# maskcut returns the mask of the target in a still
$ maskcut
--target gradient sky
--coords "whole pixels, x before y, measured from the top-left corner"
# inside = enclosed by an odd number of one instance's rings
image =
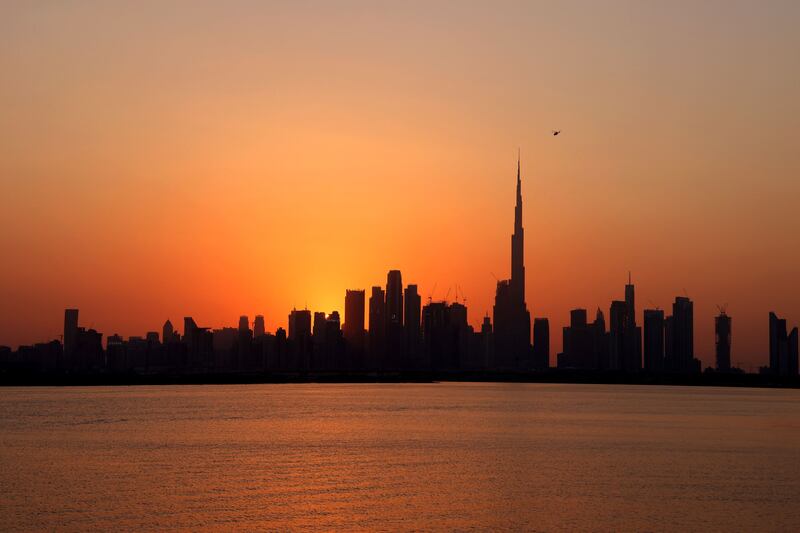
[[[733,361],[745,366],[767,364],[767,312],[773,310],[800,323],[800,135],[800,2],[122,2],[25,1],[0,3],[0,341],[11,346],[58,337],[65,307],[80,307],[82,324],[110,334],[136,335],[191,314],[201,326],[235,325],[240,314],[264,314],[269,329],[285,326],[291,306],[342,311],[345,289],[385,284],[387,269],[400,268],[405,283],[418,283],[424,300],[463,289],[473,326],[492,308],[496,276],[509,277],[517,147],[522,151],[527,299],[532,315],[550,317],[553,358],[570,308],[608,309],[611,299],[622,299],[628,269],[633,272],[639,315],[644,307],[670,308],[674,297],[686,293],[695,301],[695,350],[706,365],[713,363],[713,318],[724,302],[733,318]]]

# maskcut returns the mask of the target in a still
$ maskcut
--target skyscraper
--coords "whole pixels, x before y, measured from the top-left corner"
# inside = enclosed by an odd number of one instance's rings
[[[663,370],[664,362],[664,353],[665,347],[664,340],[665,328],[664,311],[659,309],[646,309],[644,312],[644,369],[649,372],[659,372]]]
[[[403,293],[402,276],[400,270],[390,270],[387,275],[386,294],[386,321],[387,325],[392,324],[396,324],[402,326],[403,322]]]
[[[636,324],[635,297],[635,288],[631,281],[631,274],[629,270],[628,282],[625,287],[625,301],[627,310],[626,325],[633,328]]]
[[[495,360],[499,368],[516,370],[531,367],[531,332],[530,315],[525,302],[524,232],[522,221],[522,202],[520,160],[518,159],[514,229],[511,239],[511,280],[498,281],[494,307],[494,316]]]
[[[676,297],[673,306],[673,315],[666,319],[667,338],[665,340],[665,369],[675,372],[685,373],[700,372],[700,362],[694,358],[693,331],[693,302],[687,297]]]
[[[364,345],[365,319],[365,290],[347,290],[345,298],[345,321],[343,327],[343,335],[350,351],[359,353],[363,351]]]
[[[625,300],[612,302],[611,311],[609,358],[610,368],[630,372],[639,372],[642,366],[641,347],[641,328],[636,326],[635,311],[635,288],[631,281],[631,277],[629,272],[628,282],[625,286]]]
[[[293,309],[290,313],[288,323],[289,329],[288,334],[288,338],[291,343],[291,353],[292,359],[287,362],[286,367],[291,370],[308,371],[310,364],[310,360],[312,348],[311,335],[311,311],[306,309],[302,310]]]
[[[779,319],[774,312],[770,312],[769,317],[769,338],[770,360],[770,372],[776,375],[789,376],[794,376],[798,375],[798,330],[795,326],[791,332],[787,334],[787,327],[785,319]]]
[[[293,341],[302,338],[310,338],[311,334],[311,312],[308,310],[301,310],[293,309],[290,314],[288,322],[289,328],[288,335],[288,339]]]
[[[723,308],[719,316],[715,317],[715,341],[716,363],[716,370],[720,372],[729,372],[731,369],[731,341],[732,321]]]
[[[379,286],[372,287],[371,296],[369,300],[369,339],[370,367],[377,368],[382,367],[385,347],[385,328],[386,324],[385,315],[385,294],[383,289]]]
[[[169,319],[165,321],[162,330],[162,340],[164,344],[167,344],[174,341],[174,329],[172,324]]]
[[[405,342],[403,324],[403,289],[401,272],[397,270],[390,270],[387,275],[386,293],[385,334],[384,364],[386,369],[397,370],[403,366],[403,357],[405,353]]]
[[[409,284],[404,291],[404,323],[406,342],[405,342],[407,358],[406,366],[416,368],[419,364],[419,359],[421,347],[421,298],[418,292],[417,284]]]
[[[265,327],[264,315],[256,315],[253,326],[253,331],[254,339],[265,335],[266,332]]]
[[[549,338],[549,320],[546,318],[535,318],[533,326],[533,358],[534,368],[538,370],[545,370],[549,368],[550,341]]]
[[[610,347],[609,350],[609,369],[614,370],[621,370],[625,368],[625,340],[626,324],[628,323],[627,314],[627,302],[616,300],[611,302],[610,313],[609,336]]]

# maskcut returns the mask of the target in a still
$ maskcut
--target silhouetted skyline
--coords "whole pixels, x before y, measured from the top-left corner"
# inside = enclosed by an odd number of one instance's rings
[[[546,372],[552,365],[559,369],[597,372],[699,374],[703,365],[694,352],[694,305],[690,297],[676,296],[669,317],[660,309],[644,309],[644,358],[642,328],[637,325],[635,287],[629,272],[623,300],[610,301],[608,330],[604,312],[598,307],[594,321],[589,324],[586,309],[572,309],[569,326],[563,327],[563,351],[551,358],[549,320],[545,317],[535,318],[532,332],[525,290],[524,240],[521,162],[518,157],[510,266],[511,278],[497,281],[493,320],[486,314],[478,332],[469,324],[467,304],[456,293],[454,301],[429,299],[423,306],[416,284],[404,285],[401,270],[388,270],[385,287],[372,286],[368,305],[369,321],[365,326],[365,289],[346,289],[344,325],[337,310],[291,309],[286,325],[268,333],[263,315],[240,316],[237,327],[212,328],[199,326],[191,315],[184,317],[182,335],[167,318],[160,330],[124,339],[116,334],[109,335],[104,349],[101,332],[79,326],[79,309],[65,309],[62,339],[16,349],[0,348],[0,370],[48,373],[103,374],[176,374],[260,372],[265,373],[504,372]],[[798,376],[798,329],[787,332],[786,320],[769,313],[769,356],[760,372],[780,376]],[[715,320],[716,372],[741,373],[730,361],[732,321],[723,308]]]

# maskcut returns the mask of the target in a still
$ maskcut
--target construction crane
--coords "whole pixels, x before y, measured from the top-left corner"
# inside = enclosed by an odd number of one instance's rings
[[[436,288],[437,288],[438,282],[435,282],[435,283],[432,290],[429,292],[428,299],[429,304],[432,303],[432,297],[435,292]]]

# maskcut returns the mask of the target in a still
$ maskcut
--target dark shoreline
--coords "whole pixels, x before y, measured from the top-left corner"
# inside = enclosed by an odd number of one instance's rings
[[[412,383],[467,382],[545,383],[698,386],[764,388],[800,388],[800,378],[755,374],[730,374],[714,373],[692,374],[631,374],[608,372],[586,372],[566,370],[551,370],[543,372],[462,372],[446,373],[442,372],[368,373],[279,373],[245,373],[143,374],[54,374],[0,373],[0,387],[26,386],[116,386],[151,385],[276,384],[311,383]]]

